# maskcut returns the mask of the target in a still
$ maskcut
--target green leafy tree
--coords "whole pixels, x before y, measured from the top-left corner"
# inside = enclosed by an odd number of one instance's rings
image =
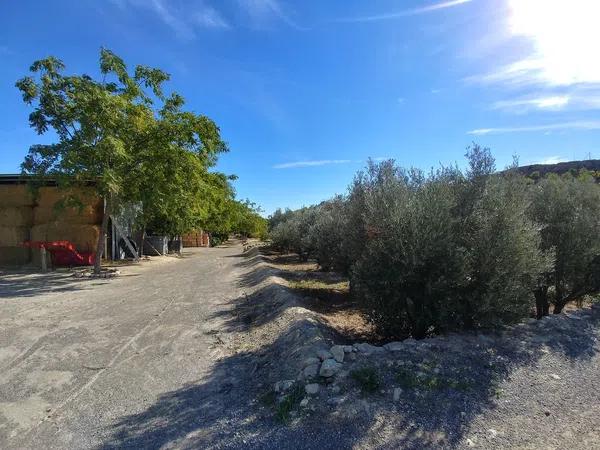
[[[600,187],[591,175],[584,173],[577,176],[569,173],[561,176],[551,174],[532,186],[532,203],[529,212],[533,220],[539,224],[541,231],[541,248],[546,251],[555,251],[555,263],[540,279],[535,292],[538,318],[549,314],[549,306],[553,302],[555,313],[560,313],[566,304],[587,294],[592,294],[600,290]]]
[[[30,123],[40,135],[54,129],[58,139],[56,144],[32,146],[22,166],[23,171],[40,177],[57,179],[62,187],[93,185],[98,195],[105,199],[105,210],[96,252],[95,271],[99,272],[109,216],[128,202],[142,203],[141,222],[145,225],[152,222],[161,224],[163,231],[174,234],[207,217],[201,194],[210,189],[211,177],[206,170],[216,161],[217,155],[226,149],[216,126],[209,118],[182,111],[183,99],[176,94],[166,97],[161,87],[170,77],[161,70],[139,65],[130,74],[123,60],[109,50],[100,49],[100,81],[86,75],[63,75],[63,62],[53,57],[34,62],[31,68],[32,74],[15,83],[22,93],[24,101],[35,108],[30,115]]]

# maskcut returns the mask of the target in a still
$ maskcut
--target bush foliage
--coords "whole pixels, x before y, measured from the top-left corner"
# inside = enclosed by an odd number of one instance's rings
[[[560,312],[565,303],[582,295],[597,292],[600,286],[600,187],[587,175],[542,178],[537,183],[512,169],[498,173],[489,150],[475,145],[467,151],[468,169],[463,171],[455,167],[441,168],[430,173],[398,167],[393,161],[370,162],[366,170],[358,173],[346,196],[338,196],[319,205],[292,211],[277,211],[270,219],[271,237],[274,245],[282,250],[296,252],[304,258],[314,258],[324,270],[336,270],[349,276],[352,296],[358,299],[373,322],[384,335],[399,337],[412,336],[420,338],[429,334],[456,329],[468,329],[497,326],[526,317],[534,304],[538,305],[538,316],[549,313],[548,303],[554,303],[556,312]],[[545,293],[546,306],[541,309],[540,292]]]

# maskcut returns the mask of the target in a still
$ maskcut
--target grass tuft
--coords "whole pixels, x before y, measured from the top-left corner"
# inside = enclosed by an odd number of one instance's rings
[[[353,370],[350,375],[359,385],[363,393],[370,394],[375,393],[378,389],[381,383],[378,372],[374,368],[370,367],[367,367],[359,369]]]
[[[304,397],[304,388],[302,384],[296,383],[290,390],[290,391],[278,405],[276,411],[276,416],[278,420],[285,423],[289,421],[290,412],[296,408]]]

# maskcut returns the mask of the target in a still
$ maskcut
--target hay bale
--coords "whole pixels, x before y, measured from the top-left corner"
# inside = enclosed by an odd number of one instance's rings
[[[67,240],[73,243],[78,251],[95,251],[100,231],[100,227],[95,225],[77,224],[55,222],[46,224],[34,225],[31,229],[31,240],[38,241],[48,241]]]
[[[33,222],[33,208],[29,206],[10,206],[6,207],[0,207],[0,226],[14,227],[31,226]]]
[[[22,184],[20,185],[0,185],[0,207],[13,206],[34,206],[35,200],[27,185]]]
[[[101,223],[103,214],[102,210],[100,208],[93,206],[85,206],[81,209],[77,208],[62,208],[58,209],[51,207],[46,207],[38,206],[33,209],[33,224],[38,225],[54,222],[76,224],[82,224],[97,225]]]
[[[19,246],[22,242],[29,239],[29,227],[5,226],[0,226],[0,247],[15,247]]]
[[[98,207],[102,207],[102,199],[96,195],[96,192],[91,188],[77,188],[61,189],[57,187],[49,186],[39,188],[37,195],[37,204],[39,207],[52,208],[60,201],[72,197],[77,198],[84,206]]]
[[[29,248],[17,247],[0,247],[0,266],[18,266],[28,264],[31,260],[31,251]]]

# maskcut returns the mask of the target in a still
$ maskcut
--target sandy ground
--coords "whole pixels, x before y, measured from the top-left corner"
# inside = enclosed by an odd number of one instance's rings
[[[154,403],[160,395],[203,379],[223,352],[216,343],[219,317],[209,318],[213,312],[241,294],[237,279],[242,269],[235,266],[241,259],[241,245],[222,248],[186,250],[182,259],[162,258],[143,265],[122,268],[123,276],[108,280],[83,280],[74,278],[64,271],[43,275],[6,272],[0,276],[0,448],[91,448],[109,440],[114,427],[120,417],[141,412]]]

